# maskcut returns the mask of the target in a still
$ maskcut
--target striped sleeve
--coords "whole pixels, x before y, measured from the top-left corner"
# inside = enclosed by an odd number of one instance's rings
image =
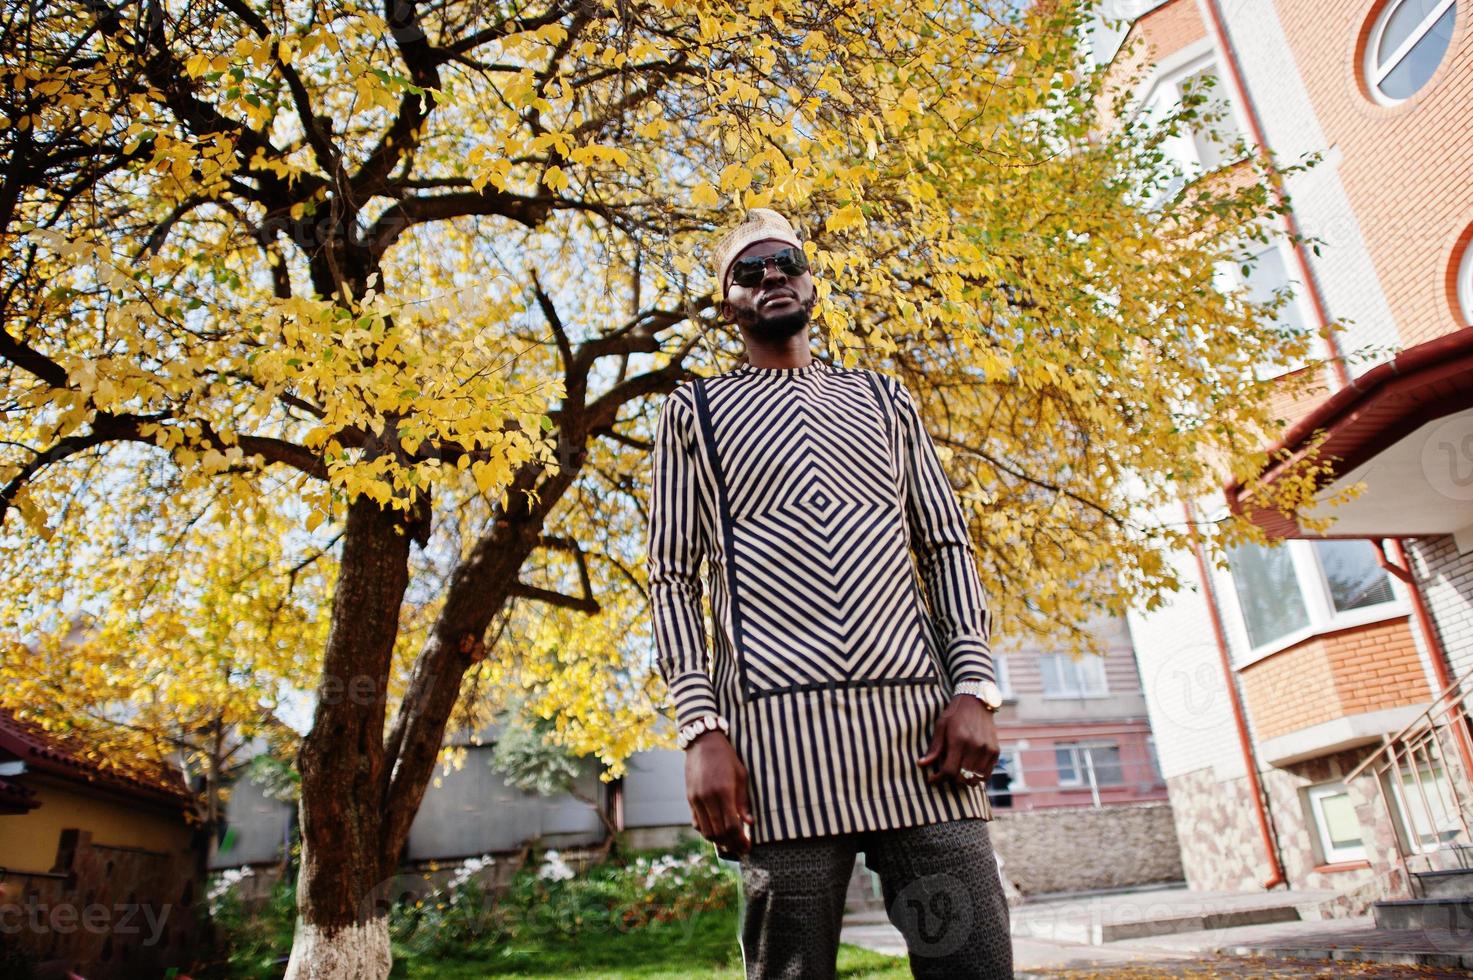
[[[959,500],[946,475],[914,401],[904,384],[889,378],[896,399],[904,447],[905,503],[911,546],[916,553],[933,620],[945,644],[944,661],[953,685],[964,681],[995,680],[991,643],[991,615],[977,569],[975,549]]]
[[[678,725],[683,726],[703,715],[718,712],[714,688],[708,669],[709,657],[702,601],[703,589],[700,572],[703,549],[698,516],[691,410],[676,394],[666,397],[658,419],[654,452],[646,558],[658,668],[673,697]]]

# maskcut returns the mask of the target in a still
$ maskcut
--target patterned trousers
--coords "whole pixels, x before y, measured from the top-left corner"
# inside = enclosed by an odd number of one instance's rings
[[[910,827],[758,844],[740,858],[742,881],[741,947],[748,980],[830,980],[834,977],[845,897],[857,853],[864,853],[866,866],[879,876],[889,919],[906,939],[912,973],[919,980],[993,980],[1013,977],[1009,918],[985,819],[964,819]]]

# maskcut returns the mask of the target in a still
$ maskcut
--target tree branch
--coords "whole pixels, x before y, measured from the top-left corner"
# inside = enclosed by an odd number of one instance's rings
[[[518,597],[531,599],[552,605],[581,611],[591,615],[600,612],[601,606],[592,596],[578,597],[570,596],[519,581],[512,584],[509,594]]]
[[[397,202],[383,213],[368,231],[366,236],[371,254],[376,258],[380,258],[407,229],[416,224],[476,215],[505,217],[534,230],[541,225],[557,203],[550,197],[528,197],[490,189],[482,192],[471,191],[425,196],[411,196]]]
[[[33,375],[53,388],[69,388],[69,379],[66,370],[54,361],[25,343],[11,336],[7,329],[0,328],[0,357]]]
[[[0,491],[0,527],[19,492],[42,470],[50,465],[95,447],[114,442],[134,442],[156,446],[155,440],[142,432],[143,425],[165,422],[171,417],[167,414],[143,415],[117,415],[100,411],[93,420],[91,431],[63,438],[28,462]],[[248,456],[260,455],[266,462],[285,464],[318,479],[327,479],[326,465],[316,454],[291,442],[271,437],[245,435],[237,437],[236,445]],[[231,446],[222,440],[207,422],[196,422],[201,428],[200,445],[227,451]]]

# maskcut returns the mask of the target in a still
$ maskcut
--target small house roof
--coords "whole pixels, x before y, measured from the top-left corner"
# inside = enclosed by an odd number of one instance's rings
[[[0,708],[0,760],[15,759],[24,763],[27,771],[50,774],[69,781],[85,783],[98,789],[170,807],[188,807],[193,798],[179,775],[142,765],[98,758],[98,751],[81,736],[48,731],[35,722],[17,717],[12,711]],[[27,806],[23,801],[35,795],[24,785],[22,776],[0,777],[0,813],[12,799],[25,809],[35,807],[34,799]]]

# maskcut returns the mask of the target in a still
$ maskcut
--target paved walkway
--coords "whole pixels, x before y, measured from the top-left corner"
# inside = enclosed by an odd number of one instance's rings
[[[1020,977],[1095,976],[1106,978],[1149,977],[1469,977],[1456,955],[1438,967],[1398,965],[1397,960],[1410,961],[1415,951],[1446,949],[1447,937],[1374,930],[1371,919],[1298,920],[1298,908],[1331,897],[1334,892],[1212,893],[1173,889],[1154,889],[1026,903],[1010,910],[1015,967]],[[905,955],[904,939],[888,922],[883,910],[870,910],[846,916],[842,941],[896,955]],[[1388,963],[1361,963],[1329,958],[1315,950],[1335,948],[1383,949]],[[1261,950],[1277,952],[1274,959],[1248,955]]]
[[[1254,892],[1198,891],[1177,887],[1125,891],[1023,903],[1012,909],[1012,932],[1017,936],[1092,944],[1173,933],[1220,931],[1229,928],[1300,920],[1300,908],[1315,906],[1336,896],[1333,890]]]
[[[1131,966],[1027,972],[1021,970],[1015,975],[1021,980],[1062,978],[1066,980],[1156,980],[1160,978],[1179,978],[1183,980],[1212,980],[1216,978],[1314,978],[1318,980],[1336,980],[1343,977],[1363,978],[1367,980],[1423,980],[1427,978],[1468,978],[1468,973],[1461,971],[1451,972],[1429,967],[1314,961],[1262,961],[1244,958],[1225,957],[1172,963],[1160,963]]]

